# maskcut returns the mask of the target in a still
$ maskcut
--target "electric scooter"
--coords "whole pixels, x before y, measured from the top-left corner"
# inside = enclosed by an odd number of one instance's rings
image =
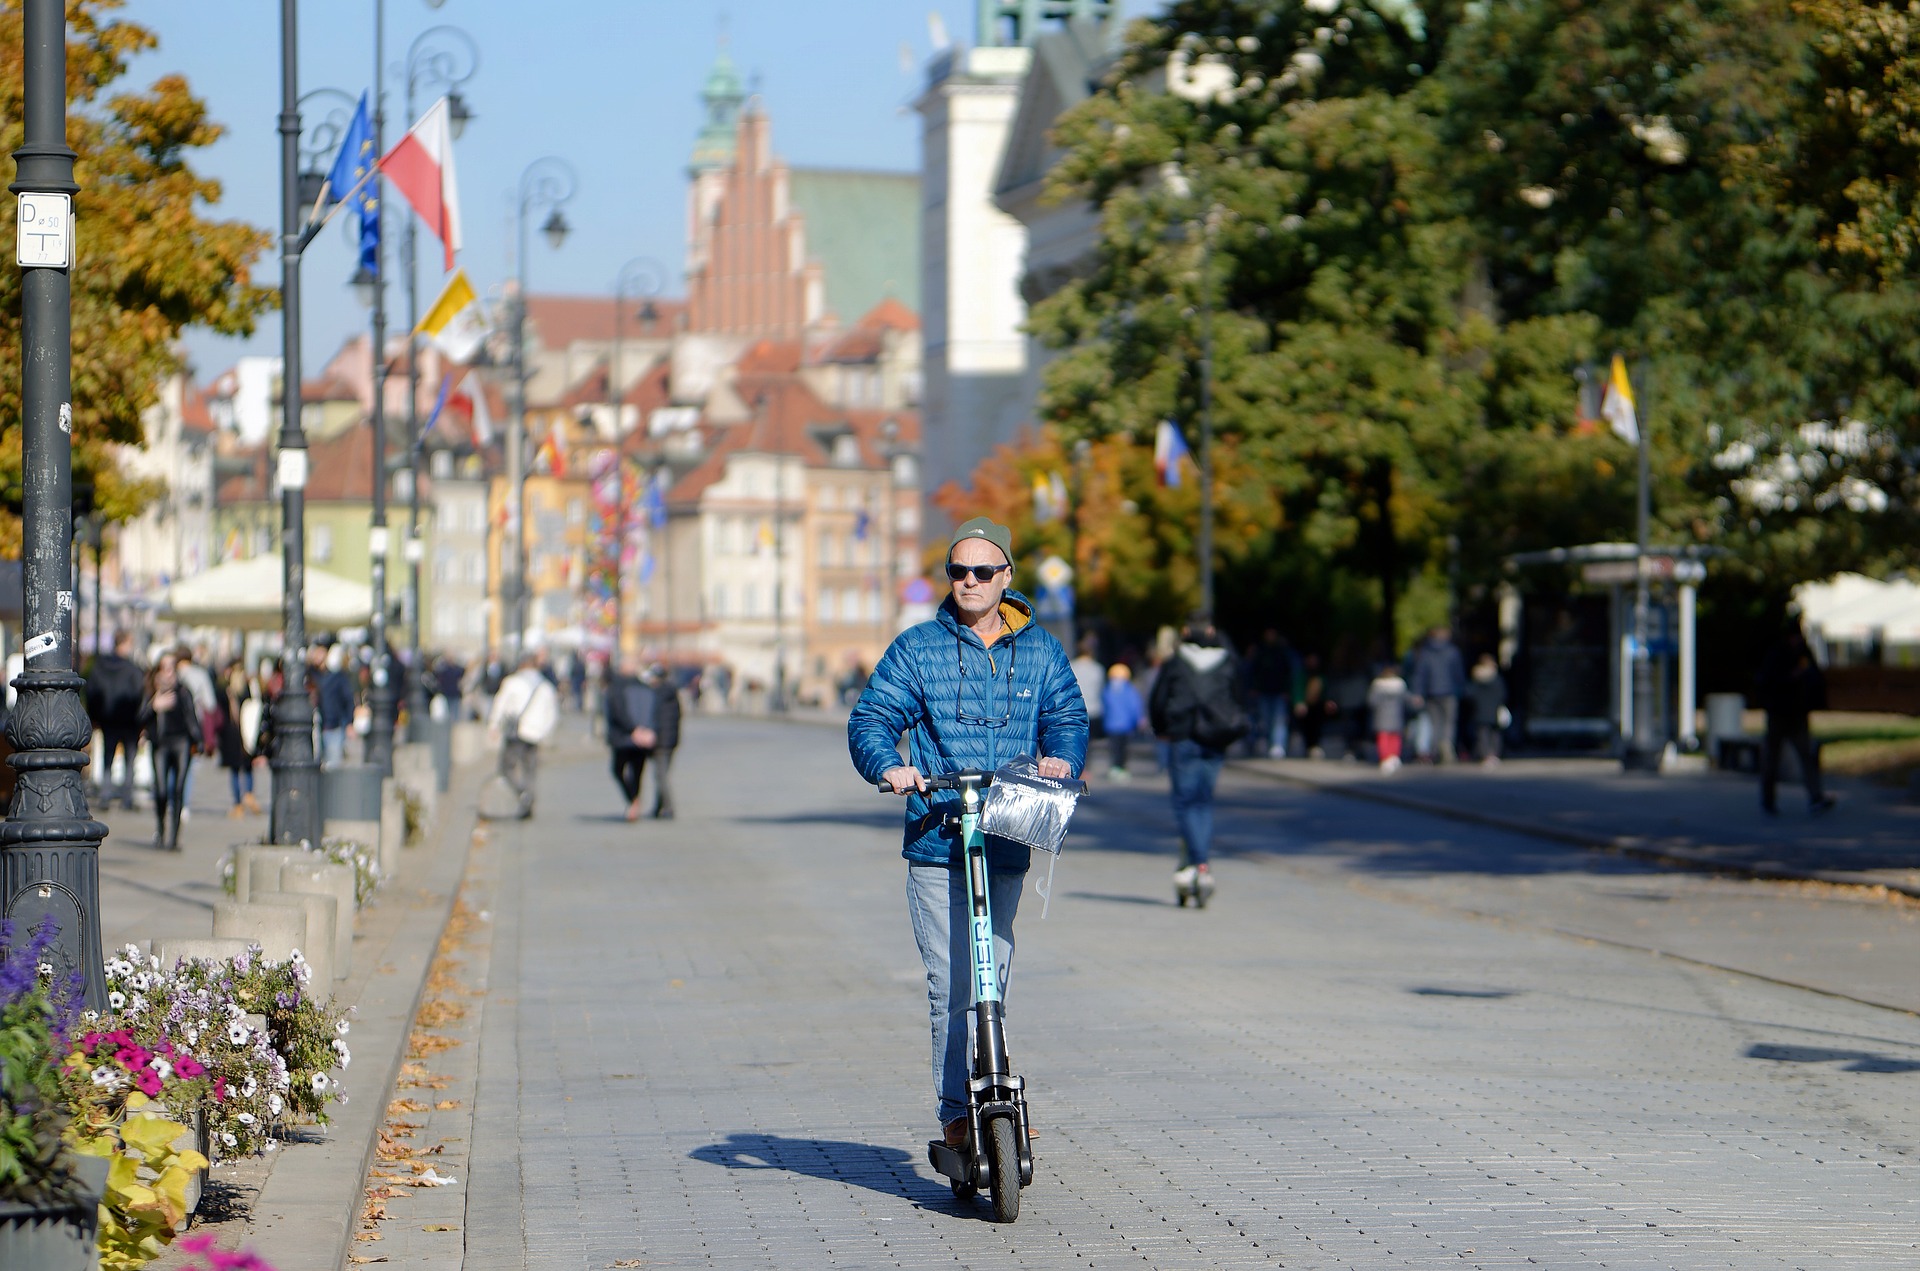
[[[929,1162],[936,1171],[948,1179],[954,1196],[967,1201],[984,1188],[990,1192],[993,1216],[998,1222],[1012,1222],[1018,1217],[1020,1192],[1033,1178],[1030,1126],[1024,1079],[1011,1071],[1005,1040],[1002,1002],[989,901],[985,835],[980,828],[982,791],[993,782],[992,772],[969,769],[924,779],[927,791],[952,790],[961,794],[961,813],[945,823],[957,824],[962,842],[968,889],[974,1018],[974,1053],[968,1103],[968,1141],[962,1148],[951,1148],[942,1139],[928,1142]],[[880,790],[896,793],[883,783]],[[1079,782],[1064,783],[1084,789]]]

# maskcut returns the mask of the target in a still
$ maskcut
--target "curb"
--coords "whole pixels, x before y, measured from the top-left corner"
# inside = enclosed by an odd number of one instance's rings
[[[1253,767],[1243,760],[1228,761],[1236,771],[1299,788],[1384,805],[1589,850],[1609,852],[1695,872],[1715,873],[1771,881],[1818,882],[1836,886],[1881,891],[1920,900],[1920,884],[1891,880],[1858,871],[1798,869],[1779,862],[1730,860],[1701,850],[1661,845],[1645,836],[1600,834],[1546,825],[1358,784],[1321,782],[1273,770]]]
[[[337,1271],[345,1265],[357,1230],[366,1176],[376,1149],[388,1095],[397,1080],[429,967],[447,923],[468,862],[477,782],[491,771],[482,764],[458,770],[440,802],[442,816],[428,843],[408,851],[418,866],[397,872],[388,889],[365,913],[369,921],[347,988],[353,993],[353,1028],[349,1038],[357,1062],[341,1078],[350,1102],[335,1113],[330,1127],[309,1127],[307,1134],[283,1147],[253,1204],[245,1241],[281,1271]]]

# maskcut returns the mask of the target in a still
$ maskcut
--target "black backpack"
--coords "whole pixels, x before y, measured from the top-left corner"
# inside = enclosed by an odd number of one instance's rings
[[[1233,675],[1230,665],[1224,664],[1206,673],[1195,675],[1193,687],[1195,706],[1191,725],[1192,739],[1204,747],[1224,751],[1251,732],[1251,719],[1233,691]]]

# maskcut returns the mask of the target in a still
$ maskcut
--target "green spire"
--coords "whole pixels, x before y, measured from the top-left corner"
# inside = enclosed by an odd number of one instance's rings
[[[1115,7],[1111,0],[976,0],[976,43],[980,46],[1031,46],[1041,33],[1042,23],[1048,20],[1104,19],[1112,15]]]
[[[701,93],[707,116],[697,136],[692,155],[691,168],[695,173],[728,166],[734,157],[737,122],[746,94],[740,75],[727,50],[727,43],[723,35],[717,56],[709,72]]]

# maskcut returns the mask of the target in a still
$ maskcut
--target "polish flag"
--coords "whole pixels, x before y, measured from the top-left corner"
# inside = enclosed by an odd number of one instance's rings
[[[380,170],[408,201],[422,221],[443,243],[446,269],[451,270],[461,243],[460,221],[448,102],[445,97],[439,99],[379,162]]]

